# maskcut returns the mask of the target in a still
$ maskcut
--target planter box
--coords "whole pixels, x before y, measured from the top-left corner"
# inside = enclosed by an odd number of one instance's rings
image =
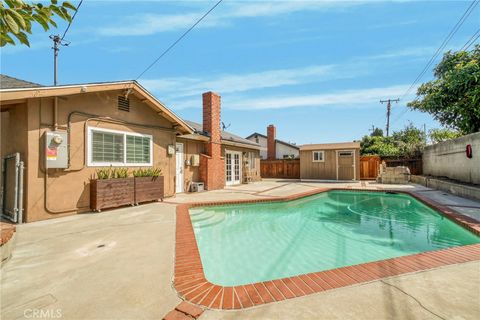
[[[156,201],[163,200],[164,196],[164,179],[163,175],[158,177],[134,177],[135,185],[135,203],[137,204],[143,202]]]
[[[91,180],[90,189],[90,199],[91,209],[99,212],[101,209],[117,207],[127,205],[134,205],[135,201],[134,196],[134,178],[123,178],[119,179],[101,179]]]

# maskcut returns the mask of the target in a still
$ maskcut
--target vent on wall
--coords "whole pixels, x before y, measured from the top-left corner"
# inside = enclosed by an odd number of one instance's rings
[[[124,97],[125,96],[118,96],[118,108],[119,110],[129,112],[130,110],[130,104],[129,99]]]

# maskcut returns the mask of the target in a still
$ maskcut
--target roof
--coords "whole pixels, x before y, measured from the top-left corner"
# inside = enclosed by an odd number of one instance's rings
[[[311,144],[301,145],[300,147],[300,151],[311,150],[331,150],[352,149],[359,149],[360,147],[360,142],[343,142],[341,143],[333,143],[315,144]]]
[[[290,143],[277,139],[275,141],[278,143],[285,145],[289,147],[294,148],[298,150],[299,148],[300,147],[294,144]],[[248,139],[255,136],[260,136],[266,138],[264,139],[268,139],[269,138],[265,135],[255,132],[252,134],[245,138]]]
[[[0,74],[0,89],[7,89],[35,87],[41,87],[41,85],[39,84],[23,80],[12,77],[6,75]]]
[[[221,131],[221,136],[222,142],[231,142],[235,144],[247,145],[245,146],[247,147],[251,147],[256,149],[260,149],[260,145],[256,143],[249,140],[243,138],[232,133],[225,131]],[[203,125],[192,121],[185,120],[186,123],[195,130],[195,133],[202,136],[208,137],[207,133],[203,131]],[[187,139],[189,137],[183,136]]]
[[[125,81],[89,83],[51,86],[35,86],[0,89],[0,102],[16,101],[24,99],[34,98],[53,97],[65,96],[79,94],[119,90],[123,90],[137,96],[140,100],[156,110],[158,114],[170,120],[173,124],[179,126],[183,133],[193,133],[194,130],[183,120],[150,93],[135,80],[128,80]]]

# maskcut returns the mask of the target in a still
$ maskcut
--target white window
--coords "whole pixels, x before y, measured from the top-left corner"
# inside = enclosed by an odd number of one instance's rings
[[[324,162],[324,151],[314,151],[312,152],[313,156],[313,162]]]
[[[108,129],[88,127],[88,141],[87,166],[152,166],[153,154],[152,135],[147,135],[120,131]]]

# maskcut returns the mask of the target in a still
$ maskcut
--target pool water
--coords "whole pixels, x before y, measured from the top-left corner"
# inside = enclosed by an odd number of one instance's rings
[[[190,214],[206,278],[211,282],[218,285],[229,286],[239,285],[275,279],[412,254],[456,246],[480,243],[480,238],[409,195],[372,192],[330,191],[321,194],[287,202],[279,202],[192,208]]]

